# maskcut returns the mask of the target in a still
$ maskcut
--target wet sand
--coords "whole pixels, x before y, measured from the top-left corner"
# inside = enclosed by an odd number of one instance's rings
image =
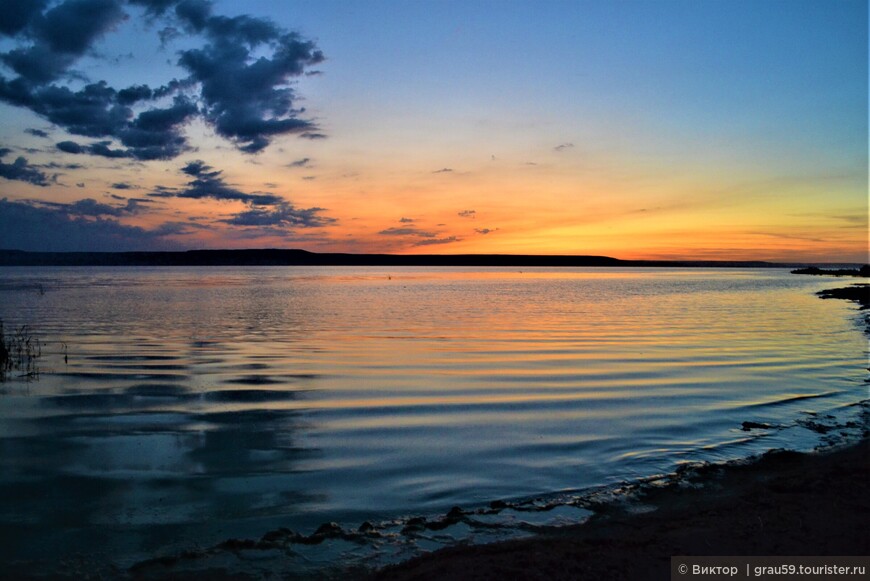
[[[663,487],[646,486],[632,503],[600,507],[600,512],[584,524],[567,527],[533,538],[485,545],[447,548],[377,572],[370,578],[374,581],[402,581],[436,579],[536,579],[670,579],[670,556],[759,555],[870,555],[870,528],[866,525],[870,514],[870,440],[867,436],[867,414],[861,443],[832,451],[809,454],[779,451],[769,452],[756,461],[695,468],[688,474],[676,475]]]

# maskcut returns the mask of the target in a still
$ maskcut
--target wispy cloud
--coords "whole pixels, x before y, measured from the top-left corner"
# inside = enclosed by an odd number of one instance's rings
[[[400,228],[392,227],[381,231],[377,234],[389,236],[410,236],[430,238],[437,236],[437,233],[423,230],[413,227],[404,227]]]
[[[196,160],[188,163],[180,169],[184,174],[195,178],[187,183],[186,187],[180,189],[163,187],[159,187],[147,195],[152,197],[169,198],[205,199],[206,198],[221,201],[238,201],[249,204],[261,206],[273,206],[286,202],[282,197],[267,193],[249,193],[243,192],[227,184],[221,175],[222,171],[214,169],[201,160]]]
[[[472,219],[476,217],[476,211],[474,210],[464,210],[459,212],[458,211],[458,216],[465,218],[472,218]]]
[[[555,146],[554,149],[555,151],[560,152],[574,147],[574,143],[562,143],[562,144]]]
[[[272,208],[254,208],[240,213],[229,219],[222,221],[228,224],[236,226],[255,226],[259,227],[270,226],[278,226],[288,228],[316,228],[326,226],[338,221],[333,218],[320,215],[326,209],[317,207],[304,209],[298,209],[285,201]]]
[[[286,167],[291,168],[297,168],[308,167],[312,159],[305,157],[286,164]]]
[[[417,241],[412,244],[412,246],[420,247],[421,246],[439,245],[446,244],[461,241],[461,239],[454,236],[442,238],[431,238]]]

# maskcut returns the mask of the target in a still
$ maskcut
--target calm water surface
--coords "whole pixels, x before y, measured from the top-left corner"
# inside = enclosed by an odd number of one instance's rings
[[[13,380],[0,385],[0,559],[42,559],[54,564],[77,554],[126,566],[140,559],[232,538],[255,538],[281,525],[307,534],[329,520],[353,529],[364,521],[383,523],[402,516],[438,514],[455,505],[471,509],[494,500],[563,494],[672,470],[683,461],[738,459],[774,447],[809,448],[821,438],[805,426],[829,414],[846,421],[866,395],[867,343],[850,302],[819,300],[813,292],[847,282],[789,275],[781,270],[324,268],[5,268],[0,273],[0,317],[8,324],[29,323],[46,343],[38,381]],[[769,423],[770,429],[742,431],[743,421]]]

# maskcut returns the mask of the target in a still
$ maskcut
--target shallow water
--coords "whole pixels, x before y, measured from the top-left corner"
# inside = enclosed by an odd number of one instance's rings
[[[0,316],[8,325],[29,323],[45,343],[38,382],[14,379],[0,385],[0,559],[44,559],[48,568],[72,556],[126,567],[138,560],[285,527],[308,534],[328,520],[353,529],[363,522],[388,523],[402,516],[442,514],[454,505],[473,509],[495,500],[558,495],[672,470],[683,461],[742,458],[773,447],[810,448],[822,437],[805,426],[828,413],[845,422],[867,396],[866,371],[867,343],[850,302],[817,299],[815,290],[847,285],[847,281],[796,276],[780,270],[620,269],[526,269],[261,267],[257,268],[7,268],[0,270]],[[769,424],[771,429],[741,430],[744,420]],[[316,547],[330,561],[341,548]]]

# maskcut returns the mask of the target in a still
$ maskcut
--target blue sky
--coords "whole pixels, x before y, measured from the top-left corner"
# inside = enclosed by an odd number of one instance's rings
[[[12,26],[27,4],[14,0],[0,8],[0,75],[8,85],[23,74],[15,55],[33,59],[48,47],[65,65],[49,79],[29,79],[33,89],[67,88],[73,92],[100,81],[116,91],[132,86],[165,87],[174,79],[186,85],[129,106],[128,119],[101,134],[91,126],[87,131],[0,90],[0,196],[0,220],[15,214],[18,239],[0,235],[0,247],[48,249],[64,245],[41,225],[59,220],[89,240],[88,248],[301,247],[320,251],[597,253],[640,258],[744,258],[864,261],[867,256],[867,3],[850,1],[464,2],[297,2],[172,0],[45,0],[25,26]],[[309,53],[259,92],[238,90],[206,84],[206,73],[183,63],[183,54],[206,54],[219,60],[246,42],[217,25],[240,20],[268,28],[262,43],[247,47],[245,67],[263,58],[273,63],[287,32]],[[140,144],[160,141],[155,132],[133,138],[134,130],[156,116],[137,117],[152,108],[180,118],[157,150]],[[100,14],[106,21],[84,40],[50,16],[64,10],[80,19],[83,30]],[[287,88],[290,108],[276,112],[274,98]],[[197,175],[188,172],[193,161],[208,169]],[[207,14],[209,25],[198,23],[191,14]]]

